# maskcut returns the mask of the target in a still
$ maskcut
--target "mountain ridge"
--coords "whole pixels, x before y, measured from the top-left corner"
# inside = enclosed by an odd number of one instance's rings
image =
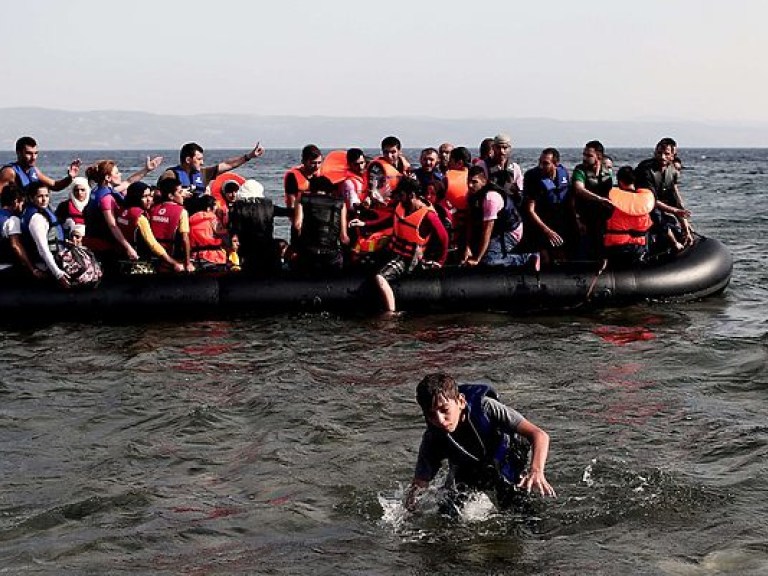
[[[383,118],[312,116],[264,116],[252,114],[229,114],[207,113],[191,115],[173,115],[121,110],[74,111],[29,107],[0,108],[0,146],[10,150],[19,136],[30,135],[36,138],[42,148],[50,150],[175,149],[185,142],[195,141],[210,149],[248,147],[259,141],[270,148],[299,148],[310,142],[324,148],[357,146],[375,149],[383,137],[392,134],[397,135],[406,147],[435,146],[446,140],[475,149],[483,138],[502,132],[510,133],[515,147],[528,148],[552,146],[568,148],[579,147],[589,140],[598,139],[608,147],[652,147],[661,137],[672,136],[685,148],[768,147],[768,123],[759,122],[687,121],[633,121],[563,120],[544,118],[445,118],[414,116],[395,116]]]

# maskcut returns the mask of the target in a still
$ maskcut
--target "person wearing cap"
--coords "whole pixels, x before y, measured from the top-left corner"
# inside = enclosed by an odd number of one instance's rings
[[[396,206],[392,238],[388,248],[393,257],[377,272],[374,279],[385,307],[386,314],[394,314],[396,310],[395,294],[390,283],[409,273],[418,267],[442,267],[448,255],[449,240],[448,233],[434,209],[427,201],[417,181],[411,178],[403,178],[395,190],[395,196],[399,201]],[[427,250],[433,251],[436,256],[435,260],[427,261],[424,257]]]
[[[237,168],[255,158],[261,157],[264,153],[264,149],[258,142],[250,151],[224,160],[212,166],[204,167],[204,149],[198,144],[194,142],[184,143],[180,150],[179,157],[179,164],[168,169],[159,177],[158,184],[164,179],[175,178],[180,182],[183,189],[185,199],[194,196],[205,194],[207,185],[219,175]]]
[[[511,160],[512,144],[510,135],[504,134],[499,134],[494,137],[492,147],[493,153],[489,158],[477,162],[478,165],[483,167],[489,182],[504,189],[512,198],[519,209],[522,202],[522,193],[524,184],[522,171],[519,165]]]
[[[117,212],[116,221],[123,235],[131,244],[137,252],[140,260],[147,262],[156,259],[166,263],[174,272],[184,272],[184,267],[182,263],[172,258],[161,244],[157,241],[151,227],[148,214],[153,201],[153,193],[151,187],[142,182],[134,182],[127,188],[123,208]]]

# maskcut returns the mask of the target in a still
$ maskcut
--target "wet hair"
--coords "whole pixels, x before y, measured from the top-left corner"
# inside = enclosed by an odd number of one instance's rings
[[[635,173],[633,167],[628,165],[620,168],[617,173],[617,182],[627,185],[633,185],[635,182]]]
[[[17,139],[15,146],[16,153],[21,153],[27,147],[37,147],[38,144],[34,138],[30,136],[24,136]]]
[[[471,164],[471,153],[466,147],[460,146],[452,149],[449,155],[449,162],[459,162],[465,167],[469,167]]]
[[[309,188],[310,192],[322,192],[328,194],[332,194],[336,191],[336,187],[333,183],[328,177],[324,176],[317,176],[310,179],[309,184]]]
[[[3,187],[0,193],[0,206],[5,207],[12,207],[15,202],[19,199],[23,199],[23,193],[21,189],[13,183],[10,183]]]
[[[346,160],[348,164],[356,163],[360,158],[365,156],[363,151],[359,148],[349,148],[346,153]]]
[[[493,148],[494,138],[490,137],[483,139],[480,144],[479,149],[479,156],[483,159],[488,158]]]
[[[484,167],[479,165],[474,165],[469,168],[467,175],[467,179],[470,179],[476,176],[482,176],[486,181],[488,178]]]
[[[108,160],[102,160],[90,166],[86,170],[86,176],[88,180],[97,184],[97,185],[101,185],[111,173],[116,164],[115,160],[106,159]]]
[[[655,150],[660,151],[668,147],[677,148],[677,144],[675,140],[670,137],[665,137],[660,140],[656,145]]]
[[[143,207],[143,196],[146,191],[152,189],[148,185],[142,182],[132,182],[127,189],[123,201],[123,205],[126,207]]]
[[[428,147],[423,149],[420,153],[420,157],[422,157],[428,154],[432,154],[433,152],[436,156],[440,156],[438,150],[433,147]]]
[[[158,188],[160,192],[161,197],[163,201],[168,200],[172,194],[176,191],[177,187],[181,186],[181,182],[177,179],[179,178],[172,177],[162,179],[158,183]]]
[[[196,152],[204,153],[204,149],[198,144],[194,142],[190,142],[183,145],[180,150],[179,159],[180,163],[184,163],[184,162],[187,157],[193,157]]]
[[[402,147],[401,141],[397,137],[393,136],[386,136],[381,142],[381,147],[382,151],[387,148],[394,146],[400,151]]]
[[[590,148],[592,149],[601,156],[603,156],[605,152],[605,148],[601,142],[597,140],[593,140],[585,143],[585,148]]]
[[[422,410],[426,414],[432,411],[438,401],[442,398],[449,400],[458,400],[459,396],[459,391],[457,382],[450,376],[443,373],[432,373],[424,377],[417,386],[416,391],[416,399]]]
[[[301,155],[301,162],[303,163],[308,161],[313,160],[322,156],[322,152],[315,144],[310,144],[305,146],[302,150]]]
[[[560,154],[557,149],[552,147],[548,147],[541,151],[541,156],[552,155],[553,160],[556,164],[560,162]]]

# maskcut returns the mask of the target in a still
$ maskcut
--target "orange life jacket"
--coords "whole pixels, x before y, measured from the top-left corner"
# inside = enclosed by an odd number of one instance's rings
[[[371,161],[371,165],[376,164],[380,165],[384,171],[386,182],[383,190],[383,194],[389,194],[396,189],[397,186],[404,174],[410,167],[410,165],[405,158],[399,158],[402,162],[403,172],[399,170],[383,157],[380,156]]]
[[[391,250],[396,254],[409,259],[416,256],[419,260],[429,240],[429,234],[426,238],[421,236],[419,230],[421,223],[428,213],[435,210],[430,206],[423,206],[410,214],[406,214],[402,204],[398,204],[395,210],[395,216],[392,240],[390,246]]]
[[[606,224],[604,243],[605,247],[625,245],[646,245],[646,234],[652,223],[649,215],[655,204],[654,194],[649,189],[640,189],[635,192],[612,188],[609,193],[608,198],[615,207]]]
[[[364,202],[368,195],[367,184],[367,177],[364,175],[360,175],[347,171],[343,182],[346,181],[351,181],[355,191],[361,203]],[[353,207],[348,205],[348,210]]]
[[[298,189],[300,193],[304,192],[309,190],[309,179],[306,178],[301,170],[301,165],[289,169],[285,172],[283,182],[285,190],[286,184],[289,174],[294,174],[298,185]],[[288,196],[286,192],[285,197],[285,201],[287,207],[288,205]]]
[[[190,245],[194,260],[200,260],[216,264],[225,264],[227,261],[227,255],[223,245],[222,239],[215,236],[214,230],[216,219],[214,212],[204,211],[202,212],[197,212],[189,217],[190,233]]]
[[[447,170],[445,174],[446,192],[446,198],[456,210],[463,211],[468,210],[468,189],[467,180],[468,168],[458,170],[452,169]]]

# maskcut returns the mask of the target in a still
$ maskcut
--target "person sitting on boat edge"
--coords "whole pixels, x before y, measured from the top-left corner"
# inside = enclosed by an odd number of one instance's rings
[[[21,215],[24,203],[24,196],[22,192],[15,184],[11,183],[4,186],[0,192],[0,272],[3,278],[14,277],[18,275],[20,270],[26,271],[38,280],[46,277],[46,273],[35,266],[27,253],[22,238]]]
[[[400,278],[414,270],[417,266],[442,267],[448,255],[448,234],[434,209],[427,203],[424,194],[416,180],[411,178],[403,178],[396,189],[394,197],[399,198],[395,211],[393,233],[388,249],[392,254],[391,259],[379,269],[374,279],[387,313],[391,314],[396,311],[396,304],[391,282]],[[424,262],[425,250],[433,237],[437,244],[435,261]]]
[[[16,161],[3,166],[0,170],[0,188],[10,183],[15,183],[24,195],[28,195],[28,187],[35,182],[42,182],[51,191],[60,191],[70,184],[74,178],[78,176],[81,164],[80,158],[72,161],[65,176],[59,180],[54,180],[43,173],[36,166],[39,153],[38,145],[35,139],[29,136],[23,136],[16,141],[15,149],[17,157]]]
[[[215,179],[220,174],[235,169],[255,158],[264,155],[264,149],[259,142],[250,151],[224,160],[212,166],[204,167],[204,150],[197,142],[188,142],[181,147],[179,155],[179,164],[165,170],[158,180],[158,186],[163,179],[175,178],[180,182],[183,189],[184,199],[194,196],[198,196],[206,193],[208,183]]]
[[[64,226],[66,230],[71,230],[74,225],[85,224],[85,217],[84,212],[90,198],[90,187],[86,177],[78,176],[73,179],[71,184],[68,198],[59,203],[55,211],[57,218]]]
[[[156,239],[173,258],[183,263],[185,272],[194,272],[195,268],[191,260],[191,249],[189,235],[189,218],[187,210],[183,207],[184,199],[184,191],[179,180],[174,177],[161,180],[159,186],[162,202],[152,206],[149,213],[150,226]]]
[[[668,137],[660,140],[654,150],[654,156],[639,163],[635,170],[635,183],[638,188],[649,188],[656,198],[656,205],[651,215],[653,227],[651,232],[653,243],[659,245],[657,252],[669,248],[679,251],[693,242],[692,229],[689,222],[691,214],[684,206],[678,183],[679,172],[675,168],[673,164],[678,145],[674,139]],[[674,242],[668,240],[674,237]]]
[[[516,253],[515,249],[523,236],[523,223],[511,193],[490,182],[482,166],[477,165],[470,168],[468,172],[469,204],[469,216],[467,220],[467,243],[464,254],[463,263],[468,266],[475,266],[481,264],[488,266],[523,266],[529,263],[538,272],[540,257],[538,253]]]
[[[48,187],[40,180],[29,185],[27,189],[28,193],[27,202],[21,217],[22,237],[26,252],[32,262],[38,267],[49,272],[62,288],[70,288],[69,278],[65,271],[58,266],[55,256],[63,246],[65,236],[62,225],[57,221],[54,212],[49,208],[50,194]]]
[[[519,501],[522,494],[536,491],[543,496],[555,497],[556,493],[544,474],[550,443],[549,435],[515,410],[501,403],[495,390],[487,384],[458,384],[455,379],[443,372],[426,375],[417,385],[416,398],[426,420],[426,428],[420,444],[413,480],[406,494],[405,503],[407,509],[413,511],[417,506],[419,495],[436,476],[444,460],[448,461],[449,471],[445,484],[446,500],[443,507],[445,512],[456,513],[467,496],[467,491],[494,490],[499,509],[509,508]],[[529,468],[528,463],[528,444],[532,453]]]
[[[612,212],[606,223],[606,228],[604,238],[605,256],[611,265],[615,267],[635,265],[642,262],[646,259],[648,251],[647,235],[652,223],[650,214],[654,207],[655,199],[652,192],[647,189],[635,189],[635,180],[634,169],[630,166],[623,166],[617,173],[618,187],[611,189],[608,196],[613,206]]]
[[[307,272],[341,271],[344,263],[342,248],[350,243],[347,231],[347,207],[343,199],[336,194],[336,187],[330,179],[324,176],[315,176],[310,182],[309,190],[302,194],[295,206],[293,221],[296,259],[294,263],[297,269]]]
[[[578,218],[568,172],[560,163],[560,154],[556,148],[546,148],[540,153],[538,165],[525,172],[524,178],[524,195],[523,214],[525,218],[525,245],[540,251],[544,263],[576,257],[579,245]]]
[[[116,216],[116,221],[123,235],[136,251],[143,270],[154,269],[152,261],[156,259],[162,261],[174,272],[184,272],[184,265],[170,256],[164,247],[158,242],[153,233],[149,220],[149,211],[152,205],[153,195],[151,187],[142,182],[133,182],[128,188],[125,195],[123,208],[119,210]]]

